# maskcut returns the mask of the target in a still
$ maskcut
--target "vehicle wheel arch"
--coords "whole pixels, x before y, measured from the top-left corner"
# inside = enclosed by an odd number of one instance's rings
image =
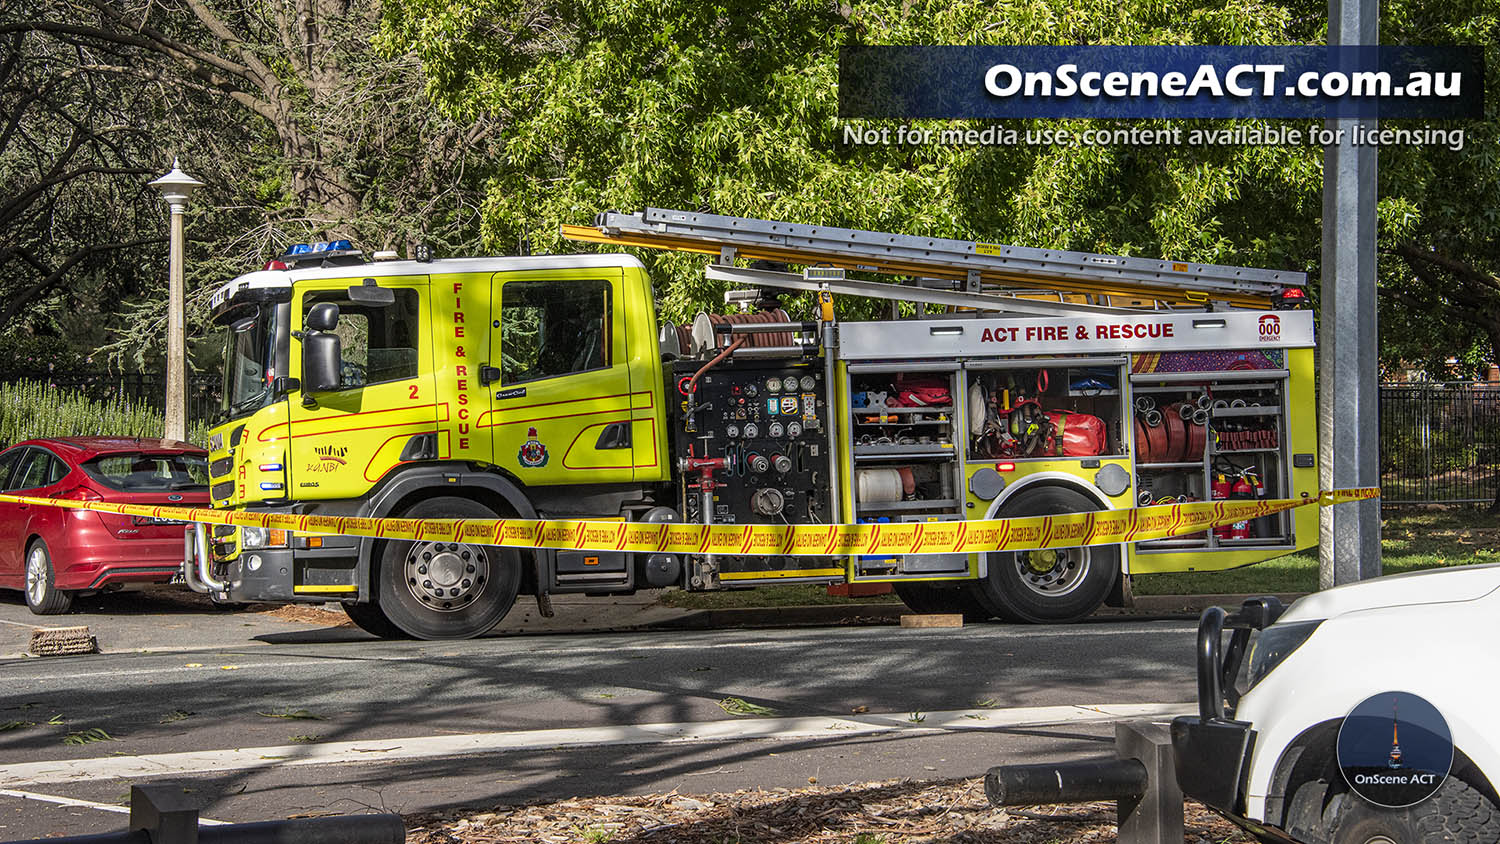
[[[1113,510],[1118,508],[1097,487],[1072,475],[1060,472],[1041,472],[1027,477],[1007,486],[990,504],[986,511],[984,519],[993,519],[1008,501],[1023,493],[1045,487],[1058,487],[1081,493],[1095,502],[1101,510]]]
[[[1338,767],[1336,749],[1337,736],[1344,719],[1336,718],[1320,722],[1305,729],[1282,750],[1272,774],[1267,793],[1266,820],[1284,829],[1291,797],[1297,788],[1310,780],[1323,779],[1329,783],[1329,796],[1348,790]],[[1458,779],[1478,791],[1495,805],[1500,806],[1500,796],[1487,776],[1460,747],[1455,746],[1453,762],[1448,776]]]
[[[376,518],[388,517],[405,511],[417,502],[436,494],[466,498],[488,507],[504,517],[535,519],[538,515],[522,481],[499,467],[479,468],[467,465],[457,472],[453,466],[434,464],[419,464],[399,468],[380,482],[359,512],[360,516]],[[369,600],[372,595],[370,573],[372,563],[383,551],[384,540],[363,537],[360,542],[358,577],[361,601]],[[523,562],[520,594],[536,594],[539,577],[539,563],[550,564],[550,552],[519,551]],[[460,479],[455,483],[446,479],[455,475]]]
[[[1065,489],[1080,493],[1098,505],[1100,510],[1112,510],[1119,509],[1097,487],[1072,475],[1060,472],[1040,472],[1006,486],[1002,493],[991,502],[983,518],[994,519],[1006,503],[1021,494],[1049,487]],[[1122,580],[1126,575],[1125,571],[1129,558],[1125,547],[1120,545],[1120,565],[1110,592],[1117,597],[1122,590]]]

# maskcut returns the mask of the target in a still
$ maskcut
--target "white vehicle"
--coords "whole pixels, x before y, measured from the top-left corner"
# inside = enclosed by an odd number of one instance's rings
[[[1385,577],[1309,595],[1285,610],[1272,598],[1255,599],[1231,615],[1213,607],[1203,615],[1198,638],[1199,716],[1176,718],[1171,731],[1182,792],[1218,810],[1263,841],[1314,844],[1408,844],[1433,841],[1500,843],[1500,800],[1493,785],[1500,777],[1500,565],[1480,565]],[[1351,710],[1373,696],[1402,692],[1415,695],[1434,706],[1448,726],[1453,745],[1451,769],[1431,797],[1404,808],[1384,808],[1353,792],[1335,753],[1339,732]],[[1391,767],[1399,767],[1400,752],[1392,735]],[[1243,678],[1241,669],[1253,631],[1257,631]],[[1235,630],[1226,648],[1221,635],[1225,626]]]

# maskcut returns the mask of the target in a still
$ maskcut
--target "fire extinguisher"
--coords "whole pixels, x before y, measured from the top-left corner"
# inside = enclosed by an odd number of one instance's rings
[[[1216,501],[1229,499],[1231,494],[1231,486],[1225,474],[1219,472],[1211,485],[1211,498]],[[1216,538],[1221,540],[1230,538],[1231,525],[1220,525],[1213,529]]]
[[[1254,500],[1256,496],[1255,488],[1247,478],[1245,473],[1241,473],[1237,478],[1231,489],[1230,498],[1234,500]],[[1248,519],[1231,523],[1229,535],[1229,539],[1250,539],[1250,523]]]

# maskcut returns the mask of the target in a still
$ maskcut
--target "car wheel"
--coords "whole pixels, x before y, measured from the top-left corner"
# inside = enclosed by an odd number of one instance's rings
[[[1482,794],[1462,781],[1449,777],[1431,798],[1413,806],[1397,809],[1379,807],[1349,792],[1337,795],[1327,806],[1323,817],[1331,844],[1419,844],[1439,841],[1457,844],[1489,844],[1500,840],[1500,810]]]
[[[975,584],[974,594],[983,605],[995,615],[1007,620],[1034,623],[1063,623],[1076,621],[1089,615],[1103,605],[1119,573],[1119,545],[1043,549],[1038,551],[994,552],[986,554],[987,576]],[[1046,486],[1025,491],[1002,507],[997,516],[1008,518],[1087,512],[1099,509],[1095,501],[1079,492],[1061,487]]]
[[[25,580],[25,593],[28,606],[32,613],[40,615],[55,615],[67,612],[72,605],[73,594],[56,588],[54,568],[45,542],[37,538],[27,549]]]
[[[965,586],[943,588],[926,584],[908,583],[895,583],[893,588],[899,598],[914,612],[922,614],[944,613],[949,614],[961,614],[966,622],[976,622],[988,620],[993,616]]]
[[[1326,780],[1316,779],[1304,782],[1295,790],[1287,806],[1283,827],[1286,831],[1299,841],[1315,842],[1323,840],[1323,817],[1329,784]]]
[[[401,639],[411,637],[389,620],[378,604],[371,602],[358,604],[350,603],[342,603],[342,608],[354,624],[366,632],[383,639]]]
[[[375,576],[377,603],[386,618],[407,635],[420,639],[458,639],[475,637],[489,631],[508,613],[514,603],[521,579],[521,556],[515,549],[466,543],[419,541],[386,541]],[[480,503],[458,497],[439,497],[420,502],[401,515],[406,518],[496,519],[498,514]]]

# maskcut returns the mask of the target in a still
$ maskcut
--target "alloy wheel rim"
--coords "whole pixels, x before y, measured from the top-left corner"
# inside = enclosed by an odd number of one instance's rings
[[[408,589],[416,600],[429,609],[440,612],[458,612],[473,604],[483,592],[490,575],[488,555],[481,546],[457,543],[435,542],[420,542],[414,544],[406,556],[404,572]]]
[[[32,549],[28,556],[26,575],[26,588],[28,596],[34,605],[39,605],[45,597],[46,585],[46,557],[39,547]]]

